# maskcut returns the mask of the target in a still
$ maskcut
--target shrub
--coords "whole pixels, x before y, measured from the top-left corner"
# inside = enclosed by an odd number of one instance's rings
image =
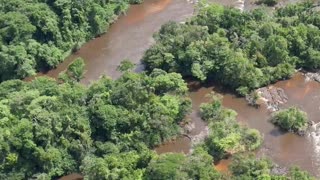
[[[292,108],[285,109],[275,113],[272,117],[271,121],[276,125],[283,129],[288,131],[292,131],[298,133],[304,132],[306,129],[308,125],[308,121],[307,114],[301,110],[296,107],[290,107]]]

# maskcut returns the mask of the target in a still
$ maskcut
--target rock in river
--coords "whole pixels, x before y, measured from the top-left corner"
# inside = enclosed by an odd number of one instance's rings
[[[258,89],[252,93],[248,96],[246,98],[250,105],[259,106],[264,102],[271,111],[275,111],[279,110],[279,105],[284,104],[288,101],[288,98],[283,89],[281,88],[276,87],[272,86],[267,86],[269,87],[263,87]]]

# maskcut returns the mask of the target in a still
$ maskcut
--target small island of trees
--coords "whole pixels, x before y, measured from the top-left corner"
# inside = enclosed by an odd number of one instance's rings
[[[307,114],[301,110],[296,107],[293,107],[286,109],[275,112],[271,119],[271,122],[283,129],[289,131],[295,132],[296,133],[303,134],[306,130],[308,126],[308,121]]]

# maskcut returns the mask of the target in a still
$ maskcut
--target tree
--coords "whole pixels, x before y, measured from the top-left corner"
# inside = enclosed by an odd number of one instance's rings
[[[186,163],[186,159],[185,155],[181,154],[165,154],[151,161],[147,169],[146,170],[146,177],[144,178],[151,180],[172,179],[182,179],[187,178],[187,176],[186,172],[180,171],[179,171],[182,165]]]
[[[96,179],[141,179],[144,174],[144,170],[148,165],[154,154],[149,148],[180,135],[181,129],[179,125],[191,108],[190,100],[186,97],[187,87],[181,76],[175,73],[168,73],[159,70],[149,75],[144,73],[138,74],[130,72],[124,73],[117,81],[105,77],[87,88],[74,80],[81,74],[78,67],[83,63],[70,65],[68,74],[72,80],[59,83],[52,79],[41,77],[29,82],[17,80],[0,83],[0,162],[0,177],[6,179],[36,178],[55,179],[63,175],[73,172],[83,172],[86,177]]]
[[[280,111],[273,114],[271,121],[275,124],[279,126],[281,128],[285,130],[292,131],[298,133],[302,133],[307,129],[308,125],[308,121],[307,114],[296,107],[290,107],[292,108],[285,109]]]
[[[159,32],[154,35],[156,43],[150,48],[146,52],[142,60],[145,65],[148,72],[158,68],[168,72],[175,72],[179,73],[184,77],[192,77],[204,83],[208,81],[214,81],[226,86],[234,91],[238,94],[244,96],[254,89],[264,86],[282,79],[288,78],[294,73],[294,69],[301,68],[316,69],[319,65],[319,54],[317,53],[319,49],[320,36],[319,32],[318,13],[311,9],[310,3],[300,3],[276,10],[272,16],[262,9],[242,13],[236,9],[223,7],[218,5],[212,5],[201,2],[197,10],[197,14],[184,24],[173,23],[173,22],[163,25]]]
[[[60,74],[59,77],[62,80],[66,82],[70,81],[73,82],[78,82],[83,78],[85,71],[84,73],[85,64],[83,59],[82,58],[78,58],[75,60],[69,65],[67,70],[66,71],[66,72]]]
[[[113,1],[102,1],[98,0],[78,1],[67,0],[45,1],[34,1],[12,0],[9,2],[2,0],[0,2],[0,56],[2,64],[1,65],[0,82],[9,79],[20,78],[24,78],[32,75],[36,72],[54,68],[69,54],[75,50],[79,49],[83,43],[93,38],[106,32],[112,22],[117,19],[116,17],[125,11],[129,7],[129,3],[137,3],[142,2],[137,0]],[[26,53],[13,58],[11,53],[7,54],[9,50],[21,46],[26,49]],[[20,59],[25,59],[22,64]],[[28,61],[31,59],[32,63]]]
[[[34,69],[36,62],[35,64],[35,59],[27,53],[26,49],[24,48],[24,44],[20,44],[22,45],[13,46],[15,45],[3,46],[1,47],[0,56],[1,60],[0,65],[0,71],[1,69],[0,76],[0,81],[2,81],[10,79],[11,77],[20,78],[28,76],[35,75],[35,71]]]
[[[306,180],[314,180],[315,178],[313,177],[305,171],[300,170],[299,168],[294,166],[294,167],[291,168],[289,173],[289,177],[294,180],[299,180],[297,179]]]
[[[264,157],[260,158],[256,158],[253,154],[248,154],[250,155],[241,154],[243,155],[237,155],[233,157],[233,161],[229,167],[233,175],[231,179],[237,180],[241,180],[246,179],[246,180],[265,179],[275,179],[284,180],[289,179],[296,180],[300,179],[307,180],[314,180],[315,178],[311,176],[307,173],[306,172],[299,169],[300,168],[294,167],[290,168],[290,171],[284,174],[280,175],[274,174],[272,171],[275,165],[270,159]]]
[[[222,105],[221,101],[222,97],[218,95],[213,95],[212,99],[212,103],[202,104],[201,104],[200,108],[201,118],[206,121],[211,122],[215,121],[220,119],[221,111],[223,111]]]
[[[232,110],[223,108],[221,104],[221,99],[213,95],[213,101],[210,103],[201,105],[201,113],[203,120],[209,122],[210,133],[207,139],[205,140],[204,145],[208,152],[217,160],[224,158],[225,156],[247,151],[251,151],[256,149],[260,146],[262,142],[262,138],[260,134],[257,130],[247,128],[240,125],[235,120],[237,113]]]
[[[265,177],[269,177],[265,179],[271,179],[271,170],[273,166],[272,162],[268,159],[265,158],[257,159],[252,154],[250,155],[238,155],[233,157],[233,161],[229,167],[231,171],[234,176],[234,179],[246,179],[250,180],[257,179],[264,179],[264,178]]]
[[[143,173],[144,171],[140,165],[144,159],[143,155],[133,151],[122,153],[117,154],[113,154],[102,157],[103,158],[92,156],[88,156],[84,158],[81,168],[84,175],[84,179],[88,180],[103,179],[117,180],[120,179],[142,179]]]
[[[92,126],[94,137],[101,140],[113,140],[118,143],[121,140],[129,145],[134,144],[134,142],[143,142],[151,147],[175,136],[180,133],[180,129],[179,124],[188,112],[191,106],[190,101],[186,96],[187,87],[180,75],[174,73],[170,73],[155,71],[149,76],[143,73],[139,74],[128,72],[114,82],[106,79],[102,79],[97,83],[91,86],[89,90],[91,99],[89,105]],[[103,89],[103,87],[109,87],[110,89]],[[132,129],[133,125],[136,128]]]
[[[0,38],[4,45],[8,45],[14,43],[20,43],[32,38],[33,33],[36,31],[36,27],[32,25],[27,16],[18,12],[7,12],[9,13],[2,14],[0,18]]]
[[[281,36],[270,36],[267,40],[265,44],[265,46],[263,50],[264,53],[267,58],[268,62],[270,66],[275,66],[281,63],[286,61],[288,58],[288,47],[287,42],[285,38]]]
[[[197,148],[193,154],[187,156],[182,154],[178,154],[172,153],[161,155],[152,159],[147,168],[145,174],[145,179],[152,180],[177,179],[186,179],[205,180],[216,179],[218,180],[223,178],[212,166],[213,158],[205,151],[201,148]]]
[[[123,72],[131,71],[134,67],[135,65],[133,63],[132,64],[130,60],[123,60],[117,68],[118,71]]]
[[[3,94],[2,98],[5,103],[3,108],[8,120],[2,122],[0,136],[3,141],[0,145],[1,153],[0,157],[2,162],[0,175],[14,176],[21,175],[25,178],[31,177],[41,172],[45,174],[49,177],[58,177],[66,173],[72,172],[78,169],[77,165],[87,151],[91,146],[90,129],[85,108],[76,103],[69,103],[68,98],[61,97],[66,93],[54,82],[50,82],[56,84],[51,87],[56,87],[56,91],[50,91],[42,84],[45,79],[40,79],[32,83],[23,82],[25,86],[19,86],[15,85],[15,91],[8,94]],[[1,84],[2,88],[14,87],[12,83]],[[74,89],[69,91],[76,94],[78,92]],[[59,90],[59,95],[54,92]]]

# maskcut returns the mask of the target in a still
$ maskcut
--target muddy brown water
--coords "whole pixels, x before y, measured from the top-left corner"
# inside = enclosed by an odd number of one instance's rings
[[[198,134],[204,129],[205,124],[199,117],[199,107],[202,102],[207,102],[211,99],[206,96],[213,91],[222,95],[223,95],[223,105],[234,110],[238,113],[237,119],[243,124],[249,127],[258,129],[262,134],[264,138],[264,142],[261,148],[257,151],[258,156],[264,156],[271,157],[278,165],[288,167],[295,165],[299,166],[303,169],[308,171],[317,176],[320,177],[320,133],[319,128],[316,133],[311,135],[309,134],[303,137],[290,133],[285,133],[270,123],[269,120],[271,113],[265,105],[257,109],[248,105],[245,99],[237,97],[231,93],[227,93],[219,88],[212,86],[208,87],[194,86],[193,83],[190,93],[190,97],[193,103],[193,110],[191,114],[192,120],[196,124],[196,128],[192,130],[191,135]],[[283,88],[288,96],[289,100],[282,108],[296,106],[307,112],[309,119],[316,123],[320,122],[320,83],[313,81],[306,81],[304,75],[301,73],[297,73],[289,80],[281,81],[272,85],[276,87]],[[180,152],[189,153],[191,146],[190,142],[187,138],[183,137],[172,142],[166,143],[160,146],[155,150],[159,153],[172,152]],[[217,165],[218,169],[224,171],[229,161],[224,160]]]
[[[86,66],[85,67],[86,72],[82,83],[88,84],[93,81],[98,79],[102,74],[115,78],[119,77],[120,73],[116,70],[121,61],[125,59],[129,59],[134,63],[138,64],[137,71],[140,71],[142,67],[139,62],[144,52],[153,42],[152,36],[162,25],[170,20],[180,22],[185,20],[193,14],[193,5],[184,0],[145,0],[145,2],[139,5],[132,5],[124,16],[120,16],[118,20],[113,24],[111,26],[107,33],[97,38],[92,40],[85,44],[75,53],[70,56],[55,69],[54,69],[44,74],[53,78],[57,78],[60,72],[64,71],[73,60],[78,57],[84,58]],[[40,73],[38,76],[44,75]]]
[[[270,112],[264,107],[257,109],[248,106],[243,98],[237,98],[229,94],[225,94],[223,102],[224,106],[233,109],[238,112],[238,117],[239,121],[246,123],[249,127],[258,129],[264,135],[264,142],[258,154],[270,157],[281,166],[285,166],[288,167],[294,165],[299,165],[302,169],[307,170],[315,175],[320,176],[320,154],[319,150],[320,146],[319,141],[319,137],[307,135],[305,138],[291,133],[287,133],[283,132],[274,126],[269,122]],[[289,99],[287,104],[283,105],[283,109],[285,107],[296,106],[307,112],[309,119],[315,122],[320,122],[320,113],[319,109],[320,105],[320,84],[314,81],[306,82],[304,76],[298,72],[292,79],[278,82],[273,86],[283,88]]]
[[[82,46],[79,51],[71,55],[55,69],[43,74],[39,73],[37,76],[45,75],[56,78],[60,72],[64,71],[67,67],[75,58],[80,57],[85,58],[86,68],[86,73],[82,83],[87,84],[97,79],[102,75],[107,75],[113,78],[117,78],[121,74],[115,70],[122,60],[127,58],[137,64],[137,72],[143,69],[139,62],[145,50],[153,44],[152,34],[158,30],[163,24],[170,20],[179,22],[184,21],[191,16],[194,10],[194,4],[186,0],[146,0],[143,4],[131,6],[126,15],[119,18],[110,28],[107,33],[98,38],[92,40]],[[320,177],[320,139],[316,132],[309,136],[302,137],[289,133],[282,132],[268,121],[270,113],[265,106],[258,109],[248,106],[244,98],[239,98],[230,93],[224,92],[214,86],[208,87],[204,87],[194,82],[189,84],[191,90],[189,95],[193,103],[192,112],[188,117],[195,123],[195,127],[190,133],[191,137],[198,134],[207,126],[199,117],[199,108],[200,104],[209,100],[206,95],[212,91],[220,92],[223,96],[223,106],[236,110],[238,114],[238,119],[241,123],[246,124],[250,127],[258,129],[264,135],[264,143],[262,147],[258,152],[258,155],[266,155],[280,165],[285,166],[297,165],[317,176]],[[319,97],[320,84],[312,81],[305,82],[304,77],[298,73],[292,79],[279,82],[273,85],[283,88],[289,97],[289,102],[284,106],[298,106],[308,113],[309,118],[315,122],[320,122],[320,95]],[[169,142],[167,142],[155,149],[158,153],[173,152],[181,152],[188,153],[191,147],[190,140],[185,137]],[[211,0],[215,2],[230,6],[238,6],[238,2],[234,0]],[[226,171],[230,160],[225,160],[215,166],[222,171]],[[251,9],[253,5],[250,1],[245,1],[245,9]]]

